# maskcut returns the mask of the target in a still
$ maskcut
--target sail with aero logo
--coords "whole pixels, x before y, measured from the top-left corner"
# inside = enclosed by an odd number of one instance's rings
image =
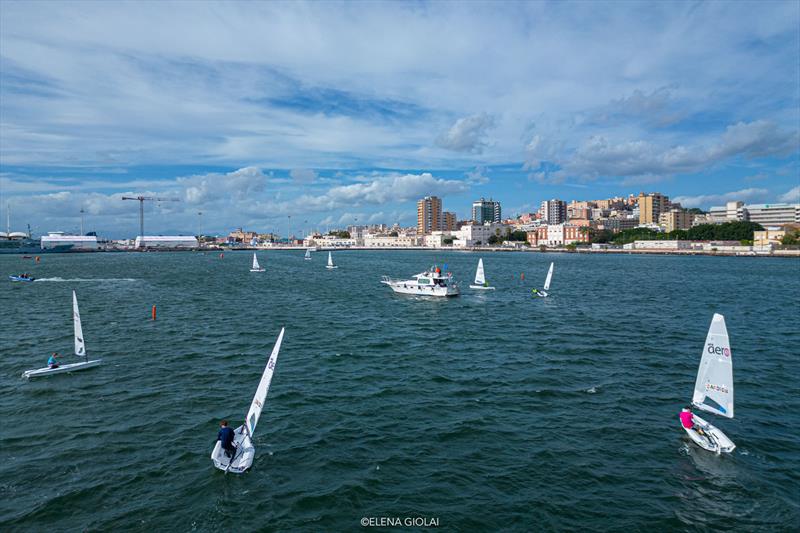
[[[692,403],[699,409],[732,419],[734,415],[734,392],[732,368],[732,354],[724,317],[719,314],[714,314],[704,347],[693,394]]]
[[[282,328],[271,353],[246,417],[244,424],[236,428],[234,432],[233,449],[226,450],[222,448],[221,440],[217,440],[211,455],[212,461],[215,467],[225,472],[242,473],[251,467],[255,454],[255,449],[252,438],[265,403],[275,368],[284,333],[284,328]]]
[[[282,328],[268,361],[252,402],[246,418],[246,423],[249,434],[252,436],[254,432],[266,398],[274,371],[282,341],[284,333],[284,329]]]

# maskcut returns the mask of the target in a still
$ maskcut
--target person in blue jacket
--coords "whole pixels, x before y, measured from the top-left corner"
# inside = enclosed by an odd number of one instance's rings
[[[57,359],[60,356],[57,352],[53,352],[51,356],[49,358],[47,363],[49,368],[54,369],[59,367],[59,363]]]
[[[228,427],[228,420],[222,420],[220,424],[220,429],[218,433],[218,440],[221,441],[221,446],[225,452],[226,456],[230,458],[234,458],[236,449],[233,443],[234,441],[235,434],[234,430]]]

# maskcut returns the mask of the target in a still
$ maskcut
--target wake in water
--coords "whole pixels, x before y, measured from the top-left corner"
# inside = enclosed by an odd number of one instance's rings
[[[59,277],[54,277],[50,278],[38,278],[33,281],[36,282],[133,282],[138,280],[131,278],[74,278],[66,279]]]

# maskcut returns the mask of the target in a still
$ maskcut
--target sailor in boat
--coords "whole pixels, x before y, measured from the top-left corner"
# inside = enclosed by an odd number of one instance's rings
[[[234,442],[235,434],[234,430],[229,427],[227,420],[221,420],[220,427],[217,440],[221,441],[221,446],[225,452],[225,455],[233,460],[235,456],[236,448],[233,443]]]
[[[538,295],[539,293],[538,289],[534,288],[533,288],[531,292],[532,292],[533,295]]]
[[[54,369],[59,367],[59,363],[57,359],[61,356],[56,352],[53,352],[51,356],[49,358],[47,364],[49,368]]]
[[[694,424],[692,409],[688,406],[683,408],[679,416],[682,424],[684,428],[688,429],[692,429],[702,436],[706,436],[706,435],[701,426]]]

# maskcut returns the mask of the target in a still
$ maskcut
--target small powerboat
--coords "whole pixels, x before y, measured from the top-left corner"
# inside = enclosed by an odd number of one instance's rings
[[[12,281],[21,282],[32,282],[36,279],[35,278],[27,274],[21,274],[17,275],[9,275],[9,279]]]

